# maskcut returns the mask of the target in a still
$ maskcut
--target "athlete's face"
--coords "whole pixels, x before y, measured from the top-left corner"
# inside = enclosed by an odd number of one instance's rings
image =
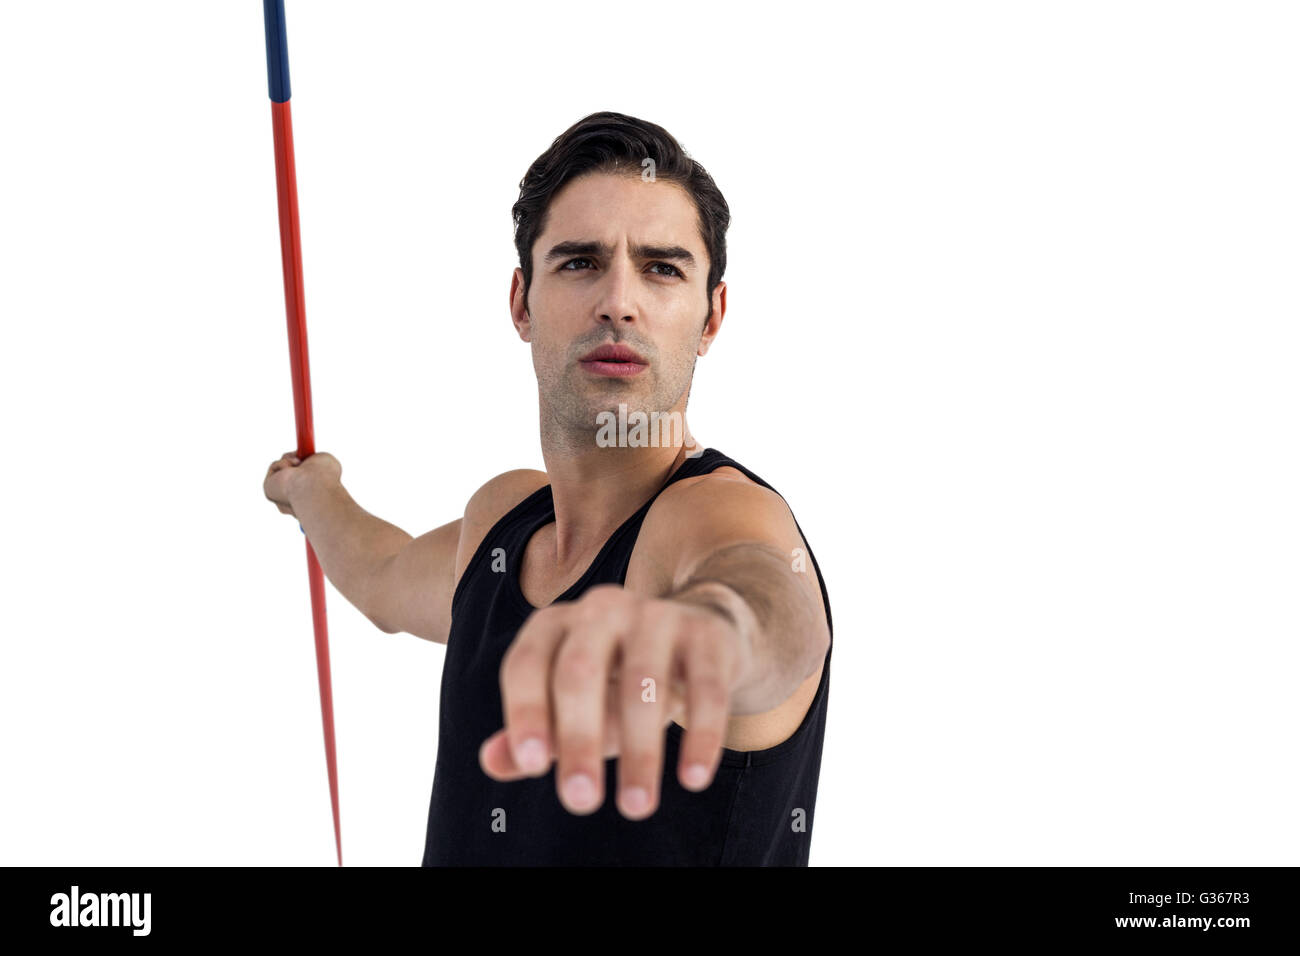
[[[531,343],[544,421],[568,430],[597,430],[599,412],[617,412],[620,402],[631,411],[683,411],[697,355],[704,355],[716,335],[725,311],[725,282],[706,293],[709,258],[698,230],[696,209],[687,192],[671,182],[642,180],[638,174],[589,174],[568,182],[551,200],[545,228],[532,249],[533,274],[525,308],[522,270],[516,268],[511,290],[512,317],[522,339]],[[606,344],[629,348],[638,362],[588,360],[589,353]]]

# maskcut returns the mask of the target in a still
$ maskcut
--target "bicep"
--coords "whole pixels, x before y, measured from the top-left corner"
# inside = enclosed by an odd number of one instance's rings
[[[456,557],[462,529],[462,519],[457,519],[413,539],[381,565],[373,579],[370,603],[375,624],[386,633],[406,633],[438,643],[446,643],[450,628],[452,598],[454,593]]]
[[[372,620],[387,633],[407,633],[438,643],[446,643],[450,633],[452,601],[457,581],[484,537],[496,521],[546,481],[546,473],[525,469],[500,474],[479,488],[467,503],[463,517],[415,538],[383,564],[372,582],[371,605],[374,609]]]

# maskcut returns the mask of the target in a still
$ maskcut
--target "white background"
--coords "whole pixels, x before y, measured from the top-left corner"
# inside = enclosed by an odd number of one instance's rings
[[[287,15],[317,447],[341,458],[344,484],[364,507],[416,535],[454,518],[478,484],[506,468],[541,466],[530,355],[509,326],[510,212],[524,170],[569,124],[609,108],[664,124],[715,177],[731,206],[728,315],[719,342],[696,370],[691,430],[763,476],[789,500],[827,576],[837,641],[811,864],[1296,865],[1297,656],[1300,177],[1295,7],[1269,3],[693,4],[688,6],[289,2]],[[268,462],[295,446],[260,3],[67,3],[0,7],[0,371],[4,598],[0,605],[0,864],[334,865],[302,533],[261,495]],[[435,753],[442,646],[379,631],[328,587],[346,864],[417,865],[421,858]]]

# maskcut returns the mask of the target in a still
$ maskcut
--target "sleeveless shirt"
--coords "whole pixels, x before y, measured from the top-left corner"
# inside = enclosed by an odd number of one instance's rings
[[[549,483],[520,502],[489,530],[456,585],[442,676],[437,754],[422,865],[519,866],[807,866],[828,704],[830,651],[828,647],[817,691],[799,727],[789,738],[770,748],[754,751],[724,750],[713,781],[703,792],[688,791],[676,779],[683,728],[674,721],[667,725],[659,805],[647,819],[630,821],[617,810],[617,758],[606,758],[604,803],[588,815],[572,815],[558,800],[554,763],[546,775],[509,782],[493,781],[479,766],[480,744],[504,725],[498,676],[503,656],[534,607],[524,598],[519,582],[519,565],[531,535],[556,517]],[[611,535],[585,573],[555,601],[572,601],[596,584],[623,584],[641,524],[661,489]],[[695,458],[686,458],[663,486],[725,466],[736,468],[757,484],[776,491],[751,471],[711,447]],[[807,553],[818,579],[830,628],[830,601],[810,546]]]

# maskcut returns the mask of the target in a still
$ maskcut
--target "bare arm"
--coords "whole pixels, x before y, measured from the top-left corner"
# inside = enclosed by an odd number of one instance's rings
[[[371,593],[373,612],[372,620],[384,633],[406,633],[438,643],[446,643],[450,629],[452,597],[454,593],[456,557],[463,521],[458,519],[413,539],[382,561],[373,578]]]
[[[766,540],[734,543],[709,554],[666,599],[713,608],[737,629],[749,651],[747,668],[742,679],[732,691],[732,715],[763,714],[787,701],[796,688],[816,670],[830,644],[822,607],[797,582],[785,553]]]
[[[369,594],[372,621],[385,633],[406,633],[437,643],[446,643],[450,633],[452,602],[457,582],[492,525],[511,508],[545,482],[545,473],[530,470],[518,470],[499,475],[482,486],[471,498],[465,509],[463,517],[410,540],[380,564],[373,577]]]
[[[576,600],[557,602],[532,614],[515,637],[502,662],[500,678],[504,725],[479,748],[480,767],[493,779],[505,781],[547,774],[553,759],[556,794],[569,812],[585,815],[603,803],[606,769],[601,758],[619,757],[619,809],[628,819],[644,819],[658,803],[666,724],[688,717],[677,756],[677,782],[686,790],[701,791],[713,780],[733,723],[754,718],[776,724],[750,735],[786,740],[806,714],[815,689],[809,687],[829,650],[830,632],[818,584],[792,559],[806,544],[781,496],[752,482],[712,474],[685,479],[662,492],[647,514],[626,582],[593,586]],[[664,687],[662,698],[643,696],[647,680]],[[744,749],[767,749],[777,741],[765,742]]]
[[[817,579],[790,560],[798,548],[807,548],[784,501],[777,493],[753,484],[713,477],[662,495],[662,509],[646,519],[648,544],[662,548],[669,586],[661,597],[674,601],[713,608],[736,627],[748,649],[746,673],[732,692],[732,715],[761,714],[782,704],[819,666],[830,644],[829,629]]]
[[[341,483],[341,463],[328,452],[319,452],[302,461],[290,452],[270,466],[264,484],[264,493],[281,511],[297,518],[327,578],[343,596],[369,619],[377,624],[373,587],[374,575],[386,560],[413,539],[405,531],[367,512],[357,504]]]
[[[329,453],[318,452],[301,462],[290,452],[271,465],[264,483],[265,494],[282,512],[297,517],[331,584],[384,633],[406,633],[441,644],[448,640],[455,583],[487,532],[500,516],[545,482],[545,473],[528,470],[509,472],[490,480],[472,496],[463,517],[416,537],[362,509],[341,484],[341,464]]]

